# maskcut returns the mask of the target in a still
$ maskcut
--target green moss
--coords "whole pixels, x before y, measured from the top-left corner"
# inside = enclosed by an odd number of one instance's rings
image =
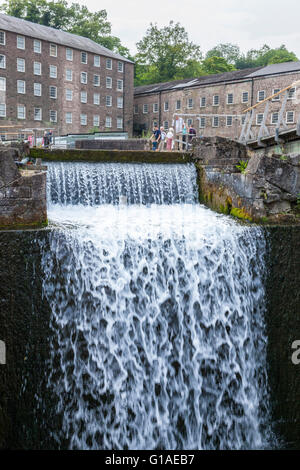
[[[48,226],[48,219],[46,219],[46,220],[38,222],[26,223],[27,224],[18,223],[10,225],[0,225],[0,230],[17,230],[34,229],[43,228]]]
[[[242,208],[231,208],[230,212],[230,216],[231,215],[240,219],[245,220],[251,221],[253,220],[251,216]]]

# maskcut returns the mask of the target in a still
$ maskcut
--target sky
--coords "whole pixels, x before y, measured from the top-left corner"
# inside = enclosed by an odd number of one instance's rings
[[[218,44],[228,42],[238,44],[243,53],[252,48],[259,48],[265,43],[274,48],[284,44],[300,58],[300,0],[291,0],[286,4],[278,0],[207,0],[156,0],[152,2],[148,0],[75,0],[81,4],[87,6],[90,11],[105,9],[108,15],[108,19],[112,25],[112,34],[120,38],[123,45],[128,47],[132,55],[136,53],[136,44],[145,34],[151,22],[156,24],[160,27],[167,25],[170,20],[180,23],[188,31],[189,40],[199,45],[203,53]]]

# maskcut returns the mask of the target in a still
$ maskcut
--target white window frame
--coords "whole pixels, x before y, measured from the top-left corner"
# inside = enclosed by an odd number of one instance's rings
[[[249,91],[246,91],[242,92],[242,97],[241,102],[244,103],[248,103],[249,101]],[[244,95],[247,95],[247,100],[244,100]]]
[[[163,122],[163,124],[164,130],[168,130],[169,128],[169,121],[167,120]]]
[[[158,103],[154,103],[153,106],[153,113],[158,113],[159,111],[159,107]]]
[[[229,93],[227,94],[226,103],[228,105],[233,105],[234,103],[234,93]],[[232,95],[232,102],[229,102],[229,97],[231,97]]]
[[[49,67],[49,77],[52,78],[57,78],[57,66],[50,64]],[[55,70],[53,71],[55,72],[53,76],[52,70]]]
[[[280,95],[276,95],[278,96],[272,98],[272,101],[280,101]],[[272,90],[272,95],[280,91],[280,88],[277,88],[275,89]]]
[[[87,64],[88,62],[88,53],[84,51],[81,51],[80,56],[81,60],[81,64]],[[85,54],[85,56],[86,60],[84,62],[83,58]]]
[[[87,84],[87,72],[81,72],[80,77],[81,84]],[[84,81],[83,78],[83,77],[85,77]]]
[[[120,61],[118,61],[118,67],[117,65],[118,72],[123,73],[124,71],[124,63]]]
[[[42,74],[42,64],[39,62],[34,61],[33,67],[33,71],[34,75],[41,76]],[[36,72],[36,66],[39,65],[39,73]]]
[[[23,50],[25,50],[25,36],[19,35],[17,35],[17,48]],[[21,41],[23,45],[24,46],[20,45],[20,39]]]
[[[123,80],[121,79],[117,79],[117,91],[123,91]]]
[[[146,104],[143,104],[143,114],[148,114],[149,111],[147,110],[149,110],[147,102]]]
[[[21,73],[25,73],[26,68],[26,64],[25,59],[21,58],[17,58],[17,71]],[[21,64],[22,64],[21,68],[20,68],[19,68]],[[23,68],[22,66],[24,65],[24,69],[21,69]]]
[[[123,129],[123,118],[121,117],[117,117],[117,129]]]
[[[26,109],[25,105],[17,105],[17,119],[22,119],[22,120],[26,119]],[[22,115],[20,112],[21,108],[24,112],[24,114],[22,111]]]
[[[0,103],[0,117],[6,117],[6,104],[4,103]],[[2,110],[3,108],[3,112]]]
[[[71,61],[73,61],[73,50],[70,48],[66,48],[66,60]],[[69,55],[68,57],[68,53],[70,53]]]
[[[212,127],[216,128],[219,127],[219,116],[213,116],[212,119]],[[217,124],[215,124],[215,119],[217,120]]]
[[[122,109],[123,109],[123,97],[117,97],[117,108]]]
[[[294,124],[295,120],[295,112],[293,111],[287,111],[286,114],[286,124]],[[288,117],[291,113],[293,117],[292,121],[287,119],[289,118]]]
[[[265,90],[259,90],[257,93],[257,102],[260,102],[264,100],[265,98]],[[263,94],[263,98],[261,100],[260,98],[260,94]]]
[[[66,101],[72,101],[73,99],[73,90],[68,88],[66,88]]]
[[[17,93],[20,94],[26,94],[26,84],[25,80],[17,80]],[[22,83],[22,91],[20,91],[19,85],[21,85]]]
[[[49,118],[50,122],[52,122],[56,123],[57,121],[57,111],[55,110],[50,110],[49,113]],[[53,120],[52,115],[52,114],[50,113],[55,113],[55,117]]]
[[[57,99],[57,87],[52,85],[50,85],[49,88],[49,97],[52,99]],[[51,96],[51,91],[54,90],[55,90],[55,96]]]
[[[0,54],[0,57],[4,57],[3,58],[4,65],[2,66],[0,62],[0,68],[2,69],[6,69],[6,56],[4,54]]]
[[[42,84],[40,83],[34,82],[34,96],[42,96]],[[37,93],[37,86],[36,88],[37,84],[39,87],[38,86],[39,93]]]
[[[58,49],[56,44],[52,43],[50,43],[49,46],[49,55],[52,57],[57,57],[57,51]],[[52,50],[53,48],[55,52],[53,53],[52,54]]]
[[[273,112],[271,115],[271,124],[277,124],[279,120],[279,112]],[[277,114],[277,119],[274,120],[274,118]]]
[[[220,104],[220,96],[218,95],[213,95],[213,106],[219,106]],[[218,127],[217,125],[216,127]]]
[[[100,57],[99,55],[94,55],[94,65],[95,67],[99,67],[101,66]]]
[[[203,129],[204,128],[206,127],[206,119],[203,115],[203,117],[200,117],[199,122],[199,128]]]
[[[188,98],[187,101],[187,107],[188,109],[192,109],[194,106],[194,102],[193,98]]]
[[[73,80],[73,70],[71,69],[66,69],[66,81],[72,82]],[[68,78],[68,72],[69,74],[71,78]]]
[[[112,70],[112,59],[107,58],[106,61],[106,69],[108,70]],[[110,64],[110,66],[107,65]]]
[[[164,110],[165,112],[169,111],[169,101],[165,101],[164,104]]]
[[[41,54],[42,46],[42,44],[40,40],[36,39],[34,39],[33,46],[34,53]],[[38,45],[40,47],[35,47]]]
[[[200,98],[200,107],[205,108],[206,106],[206,97],[204,96]]]
[[[6,45],[6,32],[2,30],[0,30],[0,45]],[[3,41],[1,41],[1,34],[3,34]]]
[[[106,88],[111,89],[112,87],[112,78],[110,77],[106,77]]]
[[[66,112],[65,115],[65,120],[66,124],[72,124],[72,112]]]
[[[100,93],[94,93],[93,98],[93,104],[96,105],[100,105]]]
[[[98,115],[93,115],[93,126],[95,127],[99,127],[100,125],[100,116]]]
[[[0,91],[6,91],[6,77],[0,77]]]
[[[257,113],[259,114],[256,114],[256,125],[261,125],[261,124],[263,120],[263,115],[265,114],[261,113]]]
[[[181,108],[181,99],[177,100],[176,101],[175,110],[180,110]],[[178,104],[179,102],[180,106],[178,108]]]
[[[83,126],[87,126],[87,114],[80,114],[80,125]]]
[[[226,118],[226,125],[227,127],[231,127],[233,124],[233,116],[231,115],[227,115]],[[229,123],[231,118],[231,122],[229,125],[228,121]]]
[[[99,87],[100,85],[100,75],[98,74],[94,74],[93,77],[93,84],[95,87]],[[97,83],[95,82],[95,78],[97,78]]]
[[[87,91],[81,91],[80,94],[80,102],[83,103],[87,103]]]
[[[105,123],[105,128],[112,128],[112,117],[110,116],[106,116]]]
[[[106,95],[106,105],[107,107],[111,107],[112,105],[112,96],[110,95]]]
[[[289,89],[288,91],[288,95],[287,99],[289,100],[292,100],[296,98],[296,87],[293,87]]]
[[[36,107],[34,107],[34,120],[37,121],[42,121],[42,108]],[[40,114],[39,113],[38,118],[36,118],[36,110],[39,110]]]

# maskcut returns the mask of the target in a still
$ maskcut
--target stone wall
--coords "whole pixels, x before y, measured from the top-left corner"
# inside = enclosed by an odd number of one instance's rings
[[[0,228],[16,228],[37,227],[45,225],[47,221],[46,184],[46,172],[41,170],[33,170],[26,169],[18,170],[14,160],[13,149],[1,150],[0,151]]]
[[[75,145],[75,149],[98,149],[121,150],[149,150],[149,139],[128,139],[124,140],[118,139],[108,139],[110,140],[103,139],[87,140],[81,139],[83,140],[76,140]]]

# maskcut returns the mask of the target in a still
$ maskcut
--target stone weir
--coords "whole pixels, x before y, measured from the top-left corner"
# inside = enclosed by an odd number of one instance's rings
[[[199,193],[200,202],[204,203],[214,210],[250,221],[264,223],[300,223],[300,154],[279,155],[275,154],[270,155],[253,152],[243,145],[228,139],[217,137],[210,138],[193,139],[193,153],[192,157],[195,162],[198,171]]]
[[[40,167],[32,165],[28,165],[22,169],[18,169],[14,159],[18,157],[18,149],[0,149],[0,229],[19,229],[37,227],[41,227],[47,225],[46,181],[46,172]]]

